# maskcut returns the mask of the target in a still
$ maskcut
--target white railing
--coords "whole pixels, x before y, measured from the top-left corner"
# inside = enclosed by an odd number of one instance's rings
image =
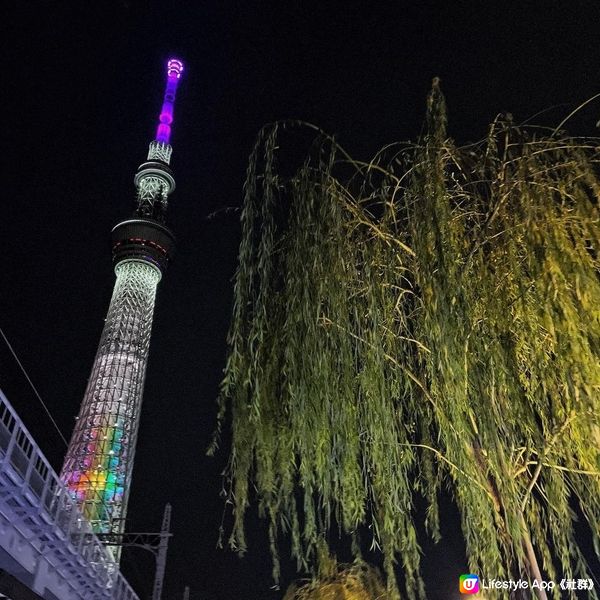
[[[52,468],[2,392],[0,390],[0,506],[4,509],[0,515],[3,528],[11,527],[18,529],[19,538],[27,541],[37,554],[38,558],[35,562],[37,573],[30,573],[39,583],[45,578],[39,575],[40,558],[44,559],[44,572],[62,576],[69,591],[65,598],[110,598],[114,600],[140,600],[121,573],[112,555],[95,535],[89,522],[83,517],[63,484]]]

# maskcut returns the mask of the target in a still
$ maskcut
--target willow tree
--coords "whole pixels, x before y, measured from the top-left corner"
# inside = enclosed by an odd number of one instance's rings
[[[352,160],[335,141],[322,134],[297,170],[279,158],[285,147],[285,123],[264,128],[250,158],[242,217],[242,236],[219,420],[232,413],[232,446],[228,471],[235,520],[230,545],[244,551],[244,513],[253,497],[268,522],[276,576],[278,537],[287,535],[301,569],[314,565],[317,546],[333,529],[351,537],[369,531],[370,543],[382,551],[390,593],[424,598],[416,505],[426,501],[425,531],[436,541],[440,536],[439,493],[447,489],[459,509],[470,569],[488,578],[590,577],[589,568],[575,537],[575,521],[583,522],[598,554],[600,523],[600,268],[598,145],[554,132],[516,127],[507,116],[495,119],[484,141],[460,149],[447,136],[444,98],[436,84],[428,98],[426,131],[418,144],[388,146],[368,164]],[[403,592],[395,589],[394,566],[403,573]]]

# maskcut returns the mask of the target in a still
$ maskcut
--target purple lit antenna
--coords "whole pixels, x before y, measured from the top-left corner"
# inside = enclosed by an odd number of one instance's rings
[[[156,134],[156,141],[166,144],[169,144],[171,132],[171,124],[173,121],[174,103],[179,80],[183,71],[183,62],[172,57],[167,64],[167,81],[162,108],[159,119],[159,123]]]

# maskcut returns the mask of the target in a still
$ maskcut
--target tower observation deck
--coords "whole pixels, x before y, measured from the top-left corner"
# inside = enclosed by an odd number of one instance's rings
[[[132,217],[117,224],[112,231],[112,251],[116,282],[88,383],[60,476],[83,516],[89,521],[96,533],[122,533],[129,495],[142,400],[157,287],[173,255],[175,240],[165,221],[169,196],[176,187],[170,167],[171,152],[170,139],[176,91],[183,69],[182,61],[171,59],[167,65],[167,83],[155,139],[150,144],[146,162],[141,164],[134,178],[137,193],[136,208]]]

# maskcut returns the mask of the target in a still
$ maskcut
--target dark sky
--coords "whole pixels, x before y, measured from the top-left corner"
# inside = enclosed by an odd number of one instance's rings
[[[367,159],[385,143],[417,137],[420,130],[431,77],[440,76],[449,107],[450,133],[460,143],[482,138],[488,123],[499,111],[510,111],[518,122],[551,107],[534,122],[555,125],[577,105],[600,91],[599,4],[598,0],[352,2],[257,1],[147,2],[132,0],[18,2],[3,2],[3,185],[0,227],[2,255],[0,323],[66,437],[70,436],[100,335],[113,284],[109,236],[112,226],[132,212],[134,196],[132,177],[153,136],[164,84],[164,60],[173,53],[185,60],[186,71],[179,91],[172,143],[177,190],[171,198],[169,221],[178,239],[178,254],[159,289],[129,515],[129,530],[157,531],[165,502],[173,504],[173,527],[164,600],[182,598],[184,584],[191,585],[193,599],[280,599],[281,593],[273,592],[265,533],[250,510],[250,551],[244,559],[215,548],[223,503],[219,495],[227,447],[215,459],[204,456],[215,423],[217,387],[222,373],[239,234],[238,213],[228,211],[207,219],[217,209],[240,206],[246,161],[260,126],[280,118],[309,120],[335,135],[358,158]],[[57,471],[65,449],[4,346],[0,348],[0,384]],[[450,525],[444,542],[424,560],[431,598],[449,598],[465,565],[455,523]],[[151,593],[151,563],[139,550],[125,553],[122,568],[142,598]],[[594,102],[569,122],[572,133],[596,136],[600,102]],[[287,567],[285,585],[294,573]]]

